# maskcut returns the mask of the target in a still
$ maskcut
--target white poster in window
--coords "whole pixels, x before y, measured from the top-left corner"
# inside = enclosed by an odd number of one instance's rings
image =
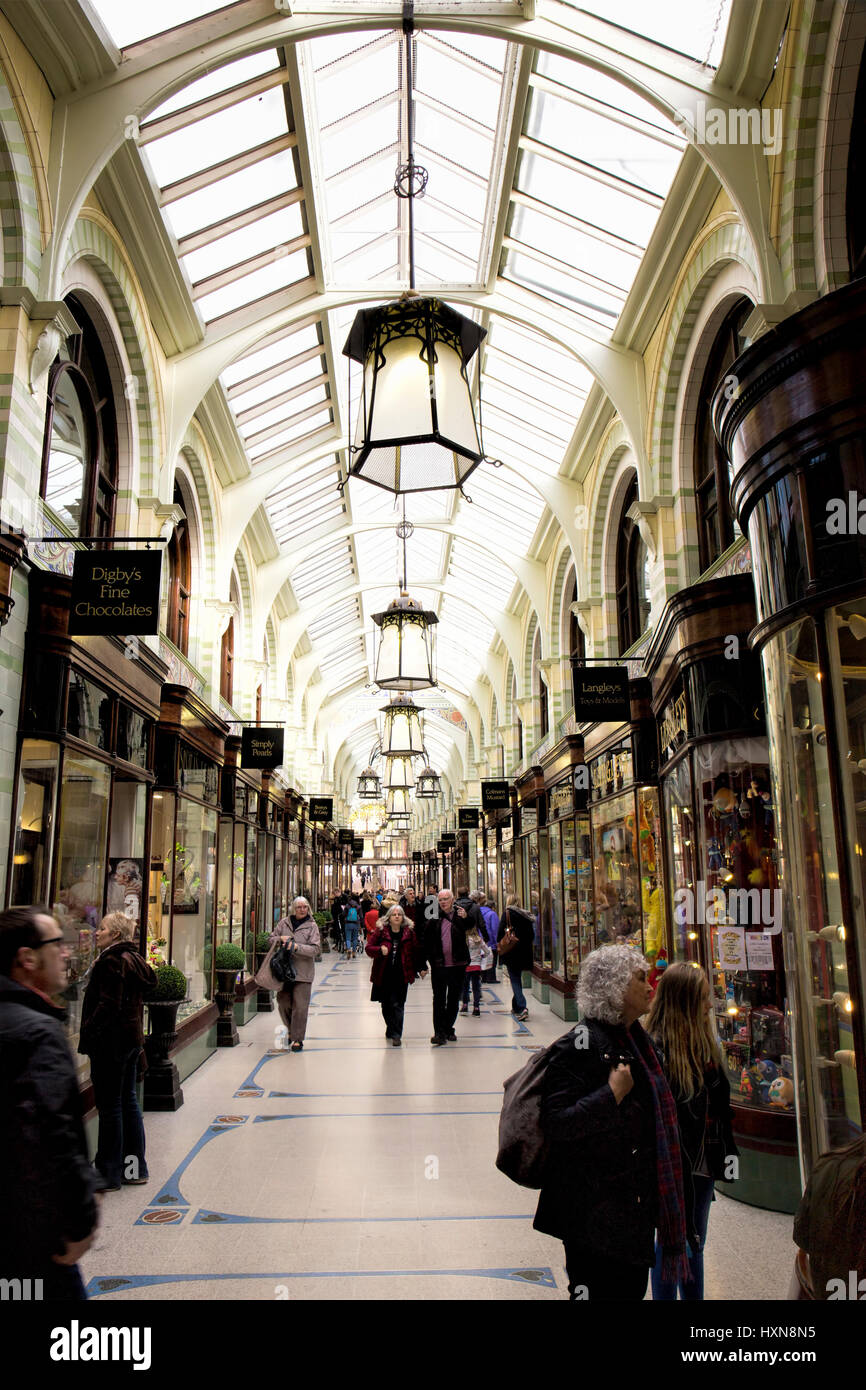
[[[772,946],[772,934],[760,932],[747,932],[745,934],[748,965],[749,970],[771,971],[775,969]]]
[[[739,927],[727,925],[718,929],[719,955],[719,962],[723,971],[732,971],[745,970],[747,967],[744,929]]]

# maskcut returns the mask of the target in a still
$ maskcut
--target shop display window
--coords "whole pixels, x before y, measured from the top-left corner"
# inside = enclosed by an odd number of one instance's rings
[[[667,845],[670,881],[675,891],[681,888],[694,892],[696,880],[695,864],[697,832],[694,823],[691,769],[690,759],[686,757],[665,773],[662,784],[664,819],[668,841]],[[673,908],[673,961],[700,961],[699,924]]]
[[[69,735],[105,751],[110,750],[111,726],[111,698],[106,692],[73,669],[70,675],[67,704],[66,731]]]
[[[9,901],[13,904],[39,903],[47,900],[49,893],[60,748],[57,743],[26,738],[21,745],[16,828],[13,852]]]
[[[117,757],[144,769],[148,764],[149,741],[152,722],[123,702],[118,702],[117,711],[116,751]]]
[[[285,890],[285,842],[282,836],[278,835],[274,840],[273,897],[272,919],[274,926],[282,918],[284,910]]]
[[[563,974],[564,964],[562,923],[563,917],[562,889],[563,883],[562,860],[562,832],[559,823],[552,823],[549,829],[550,877],[550,908],[549,906],[551,968],[558,976]]]
[[[152,889],[158,884],[161,926],[157,917],[149,921],[148,939],[154,955],[180,969],[187,979],[187,997],[178,1010],[179,1022],[202,1008],[212,996],[211,974],[217,881],[216,875],[218,819],[216,811],[188,798],[168,792],[154,793],[154,807],[151,848]]]
[[[108,879],[106,893],[106,913],[119,911],[139,924],[142,914],[145,873],[145,844],[147,813],[147,788],[145,783],[129,779],[116,774],[113,787],[109,841]]]
[[[775,811],[771,797],[767,741],[763,738],[745,738],[699,745],[694,751],[694,786],[699,829],[698,864],[700,871],[693,891],[678,890],[673,916],[680,926],[706,930],[717,1028],[735,1100],[753,1106],[793,1110],[794,1095],[792,1057],[781,938],[782,916],[775,832]]]
[[[593,806],[591,818],[596,941],[599,945],[608,943],[632,945],[653,962],[664,945],[664,901],[660,855],[660,826],[657,791],[652,787],[645,787],[612,797]],[[630,753],[627,762],[618,764],[622,771],[617,773],[617,760],[609,757],[604,760],[608,767],[613,766],[615,783],[627,776],[631,769]]]
[[[574,823],[575,831],[575,855],[577,898],[577,941],[573,931],[570,932],[567,954],[569,978],[576,978],[581,960],[595,948],[595,922],[592,877],[590,818],[588,814],[577,816]]]
[[[234,825],[232,818],[223,817],[220,819],[219,834],[216,940],[218,945],[229,942],[231,938],[232,912],[233,845]]]
[[[864,932],[862,847],[866,806],[866,781],[859,766],[866,753],[857,669],[865,665],[858,649],[866,624],[856,608],[851,605],[826,615],[834,703],[843,726],[835,740],[842,753],[843,787],[850,825],[858,830],[848,847],[854,897],[854,921],[845,916],[841,892],[827,726],[817,632],[814,621],[807,617],[769,640],[763,651],[766,675],[768,724],[780,775],[778,793],[786,837],[779,848],[785,887],[784,903],[796,964],[793,981],[798,993],[798,1038],[795,1053],[797,1085],[800,1097],[801,1141],[812,1163],[825,1150],[845,1145],[862,1130],[851,1018],[858,997],[856,941]]]

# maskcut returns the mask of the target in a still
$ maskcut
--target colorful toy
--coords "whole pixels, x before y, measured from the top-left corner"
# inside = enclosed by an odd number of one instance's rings
[[[769,1104],[779,1108],[792,1108],[794,1101],[794,1091],[793,1082],[787,1077],[779,1076],[771,1083],[768,1094]]]

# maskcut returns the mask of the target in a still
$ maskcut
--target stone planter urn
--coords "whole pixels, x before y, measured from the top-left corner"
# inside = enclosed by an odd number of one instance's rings
[[[234,968],[217,968],[215,972],[216,978],[216,987],[215,996],[219,1009],[217,1024],[217,1047],[233,1047],[240,1042],[234,1015],[234,1008],[238,970]]]
[[[148,1002],[149,1032],[145,1040],[145,1053],[147,1061],[147,1069],[144,1076],[144,1110],[149,1111],[176,1111],[184,1102],[177,1066],[170,1059],[169,1054],[176,1041],[177,1016],[180,1000]]]
[[[275,1009],[273,994],[269,989],[258,988],[256,999],[257,1012],[271,1012]],[[267,951],[256,953],[255,959],[256,973],[259,970],[267,955]]]

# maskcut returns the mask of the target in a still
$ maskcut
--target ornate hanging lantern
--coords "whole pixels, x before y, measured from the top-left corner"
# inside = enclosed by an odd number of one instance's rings
[[[423,195],[428,181],[428,171],[414,161],[413,28],[413,0],[406,0],[403,17],[406,75],[407,160],[398,167],[393,191],[408,204],[409,291],[399,301],[358,312],[342,352],[363,366],[363,385],[354,442],[349,445],[350,473],[397,494],[443,488],[460,488],[484,456],[475,416],[467,367],[487,332],[436,298],[419,297],[415,291],[414,236],[414,199]]]
[[[382,792],[380,779],[372,766],[368,766],[359,776],[357,794],[364,800],[379,801]]]
[[[408,789],[396,788],[387,792],[386,797],[386,810],[389,821],[393,820],[395,816],[411,816],[412,810]]]
[[[441,784],[439,776],[429,764],[418,774],[415,790],[416,797],[433,799],[441,794]]]
[[[380,631],[374,669],[374,681],[380,688],[406,691],[428,688],[436,684],[433,650],[433,626],[439,622],[435,612],[423,609],[420,603],[410,597],[404,588],[397,599],[393,600],[385,611],[371,616]]]
[[[396,755],[385,760],[384,789],[386,794],[397,789],[408,790],[414,786],[415,778],[411,757],[400,755]]]
[[[410,697],[405,695],[396,695],[382,711],[384,715],[384,731],[382,741],[382,751],[387,759],[395,755],[414,756],[423,753],[423,737],[420,718],[421,711]]]

